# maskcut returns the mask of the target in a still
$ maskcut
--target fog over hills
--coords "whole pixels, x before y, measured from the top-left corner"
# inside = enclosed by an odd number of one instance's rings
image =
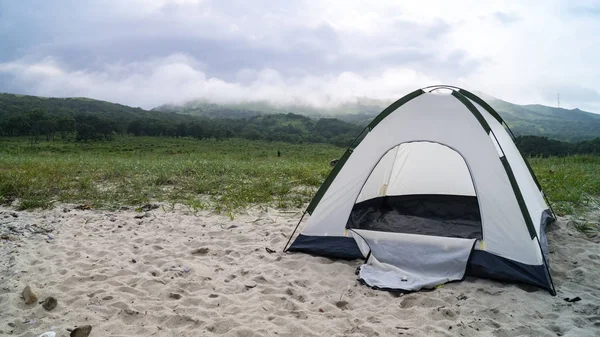
[[[334,118],[360,125],[365,125],[393,101],[364,98],[357,98],[356,100],[329,107],[316,107],[302,104],[278,105],[267,102],[255,102],[224,104],[217,104],[204,100],[191,101],[182,105],[162,105],[151,110],[155,111],[170,112],[214,118],[229,118],[238,119],[249,118],[263,114],[290,113],[300,114],[314,118]],[[481,93],[476,93],[491,105],[505,120],[515,134],[543,136],[560,140],[577,141],[596,138],[600,136],[600,114],[585,111],[578,109],[567,109],[536,104],[518,105]]]
[[[391,101],[362,98],[353,101],[327,107],[318,107],[302,104],[278,105],[267,102],[252,102],[232,104],[217,104],[204,100],[197,100],[181,105],[163,105],[150,110],[86,98],[49,98],[9,94],[0,94],[0,133],[9,134],[28,133],[24,129],[29,114],[37,111],[59,119],[64,118],[70,119],[82,114],[87,114],[113,121],[121,132],[125,132],[133,121],[137,123],[153,125],[151,134],[167,135],[179,123],[188,124],[193,122],[206,128],[210,125],[225,125],[233,131],[254,133],[257,126],[263,136],[298,132],[304,135],[307,124],[312,133],[318,130],[337,130],[331,137],[337,136],[340,131],[344,138],[352,138],[378,114],[391,103]],[[566,109],[535,104],[527,105],[518,105],[482,94],[479,95],[498,111],[516,135],[529,135],[546,137],[557,140],[575,142],[594,139],[600,137],[600,115],[578,109]],[[313,130],[314,125],[320,126]],[[296,130],[299,125],[304,126]]]

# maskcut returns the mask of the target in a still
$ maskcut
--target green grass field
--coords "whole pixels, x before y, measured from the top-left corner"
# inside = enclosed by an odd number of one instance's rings
[[[0,201],[18,200],[18,207],[22,209],[47,208],[57,202],[86,203],[98,208],[115,209],[121,206],[137,206],[153,201],[184,204],[195,210],[206,209],[232,213],[252,204],[265,203],[278,207],[300,207],[309,200],[330,171],[329,160],[340,157],[345,149],[329,145],[273,143],[233,139],[224,141],[139,137],[119,137],[109,142],[79,143],[55,141],[30,145],[26,138],[0,138]],[[530,161],[556,212],[560,214],[574,213],[579,207],[584,207],[590,198],[600,196],[600,157],[583,156],[560,158],[534,158]],[[277,151],[281,152],[281,157],[277,157]]]
[[[600,197],[600,156],[584,156],[579,155],[575,156],[542,158],[529,158],[529,162],[533,169],[543,189],[556,213],[560,215],[573,214],[591,207],[595,207]]]
[[[26,139],[0,139],[0,196],[5,199],[19,198],[19,208],[25,209],[50,207],[54,202],[89,203],[96,207],[113,209],[125,205],[139,205],[152,201],[162,201],[185,204],[195,209],[211,209],[230,212],[254,203],[268,203],[278,207],[299,207],[308,200],[330,171],[329,161],[340,156],[344,149],[328,145],[298,145],[237,140],[220,141],[184,139],[123,137],[113,141],[84,144],[69,142],[44,142],[30,146]],[[277,157],[277,151],[281,151],[281,157]]]

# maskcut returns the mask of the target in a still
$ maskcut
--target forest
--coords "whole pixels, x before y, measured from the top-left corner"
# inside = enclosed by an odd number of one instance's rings
[[[243,118],[214,118],[134,108],[122,105],[82,98],[47,98],[6,94],[0,94],[0,135],[26,137],[32,142],[61,140],[78,142],[111,141],[115,136],[120,135],[206,139],[222,140],[232,138],[238,138],[252,140],[279,141],[296,144],[311,143],[326,143],[343,147],[348,146],[361,131],[364,126],[332,118],[311,118],[295,113],[284,113],[253,115]],[[590,140],[575,142],[565,142],[542,137],[517,133],[516,142],[521,151],[527,156],[563,156],[575,154],[600,154],[600,137]]]
[[[190,137],[198,139],[212,139],[221,140],[231,138],[239,138],[253,140],[280,141],[292,143],[327,143],[346,147],[364,127],[332,118],[313,119],[294,113],[262,115],[242,119],[221,118],[217,119],[173,113],[143,110],[106,102],[78,98],[56,99],[49,99],[37,97],[0,94],[0,136],[29,136],[32,142],[43,140],[50,141],[58,139],[83,142],[94,141],[109,141],[116,135],[127,135],[161,137]]]

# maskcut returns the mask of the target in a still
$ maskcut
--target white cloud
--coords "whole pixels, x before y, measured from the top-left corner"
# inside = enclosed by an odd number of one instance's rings
[[[245,73],[246,78],[245,85],[238,82],[229,82],[213,77],[209,77],[197,67],[199,63],[188,55],[173,55],[160,59],[154,59],[143,62],[107,66],[103,70],[94,72],[64,69],[59,67],[54,60],[47,59],[40,62],[30,63],[23,61],[0,63],[0,72],[9,73],[21,84],[32,88],[33,94],[45,96],[83,96],[123,103],[130,105],[151,108],[164,103],[180,103],[199,98],[205,98],[216,103],[254,101],[267,101],[277,105],[299,103],[317,106],[332,106],[362,97],[378,98],[385,99],[402,95],[417,87],[439,82],[439,80],[407,68],[393,68],[373,76],[364,76],[351,72],[344,72],[334,76],[322,76],[284,77],[274,69],[264,69],[251,73]]]
[[[561,91],[562,105],[600,111],[600,101],[596,88],[600,87],[600,64],[596,61],[600,48],[600,19],[597,1],[582,0],[512,1],[495,2],[471,0],[452,2],[441,0],[408,1],[314,0],[293,1],[145,0],[93,1],[41,3],[43,16],[20,10],[21,2],[5,3],[7,16],[0,18],[0,38],[10,36],[15,49],[11,54],[0,50],[0,73],[12,75],[11,87],[37,94],[66,96],[83,95],[145,107],[200,98],[216,101],[258,99],[282,103],[301,101],[313,104],[332,104],[357,97],[394,98],[419,86],[440,83],[454,84],[519,103],[555,104],[553,91]],[[0,90],[8,86],[0,82]],[[19,27],[29,27],[23,33]]]

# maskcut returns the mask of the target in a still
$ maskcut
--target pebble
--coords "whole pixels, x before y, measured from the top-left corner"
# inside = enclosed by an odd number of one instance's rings
[[[159,208],[159,205],[157,204],[147,204],[141,207],[142,212],[143,211],[147,211],[146,212],[151,210]]]
[[[192,251],[192,255],[205,255],[209,252],[209,248],[199,248]]]
[[[17,237],[13,236],[14,235],[3,234],[1,236],[0,234],[0,239],[10,241],[18,241]]]
[[[339,300],[341,301],[337,301],[335,304],[338,308],[342,309],[346,309],[348,304],[350,303],[344,300]]]
[[[175,293],[170,293],[169,296],[170,298],[177,299],[175,300],[181,299],[182,295]]]
[[[257,283],[253,281],[249,281],[251,282],[245,283],[245,287],[248,289],[255,288],[257,285]]]
[[[44,308],[45,309],[49,311],[53,310],[57,305],[57,301],[56,299],[52,297],[49,297],[45,299],[42,305]]]
[[[90,335],[92,328],[90,325],[86,325],[77,328],[71,331],[70,336],[71,337],[86,337]]]
[[[32,291],[30,286],[28,284],[24,289],[22,293],[22,295],[24,299],[26,304],[32,304],[38,301],[38,298],[36,294]]]

